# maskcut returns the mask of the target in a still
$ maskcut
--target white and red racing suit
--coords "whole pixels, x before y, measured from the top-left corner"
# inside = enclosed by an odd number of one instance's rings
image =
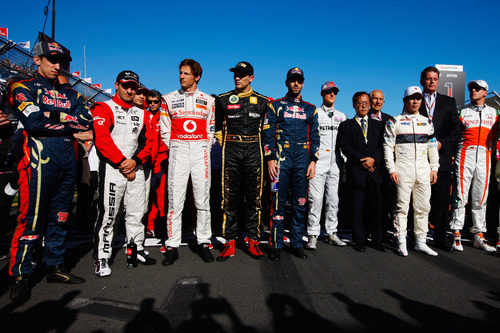
[[[139,251],[143,249],[144,235],[144,226],[141,221],[147,207],[146,203],[145,180],[144,171],[142,165],[150,156],[150,147],[147,143],[147,133],[149,126],[149,117],[146,116],[145,111],[125,102],[115,95],[112,100],[101,103],[96,103],[92,108],[94,123],[95,146],[99,157],[99,186],[98,215],[95,227],[94,244],[94,259],[110,259],[112,252],[113,228],[122,198],[126,212],[125,217],[126,234],[128,240],[133,239]],[[134,159],[137,163],[135,180],[131,181],[120,171],[119,166],[125,159]]]
[[[169,247],[179,247],[181,240],[181,232],[182,214],[188,181],[191,176],[195,204],[197,211],[196,235],[198,244],[210,243],[211,233],[210,194],[210,152],[215,129],[215,99],[211,96],[198,90],[191,92],[179,90],[164,95],[167,110],[161,110],[160,122],[162,139],[169,150],[169,158],[167,178],[168,186],[167,232],[168,238],[165,245]]]
[[[460,230],[464,227],[465,213],[465,206],[468,201],[468,197],[469,191],[472,185],[471,197],[472,229],[472,233],[479,233],[486,232],[486,205],[487,201],[491,164],[491,152],[496,135],[497,121],[499,116],[498,111],[488,105],[478,106],[472,105],[459,111],[459,118],[462,125],[462,133],[458,148],[455,162],[456,184],[456,190],[454,196],[454,203],[452,219],[449,227],[453,230]]]

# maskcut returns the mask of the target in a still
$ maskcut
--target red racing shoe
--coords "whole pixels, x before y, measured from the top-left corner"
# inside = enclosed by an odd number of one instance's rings
[[[254,258],[258,259],[264,256],[263,255],[263,254],[259,247],[259,241],[251,239],[249,239],[248,246],[248,250],[249,252]]]
[[[233,257],[235,254],[235,240],[229,240],[224,244],[224,248],[220,255],[218,256],[216,260],[221,262],[225,261],[231,257]]]

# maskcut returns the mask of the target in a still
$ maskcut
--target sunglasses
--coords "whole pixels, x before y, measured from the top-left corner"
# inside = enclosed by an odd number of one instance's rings
[[[147,104],[157,104],[161,102],[158,100],[149,100],[148,99]]]

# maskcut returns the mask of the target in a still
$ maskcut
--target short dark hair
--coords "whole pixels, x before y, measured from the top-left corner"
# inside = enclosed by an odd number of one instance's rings
[[[428,66],[421,72],[420,79],[421,83],[425,78],[427,73],[430,72],[434,72],[438,74],[439,77],[440,73],[440,72],[436,67],[432,66]]]
[[[359,98],[363,95],[367,95],[370,100],[371,103],[371,98],[369,94],[367,92],[363,91],[359,91],[355,93],[352,98],[353,105],[355,105]]]
[[[147,96],[148,97],[156,97],[160,99],[160,101],[162,96],[161,93],[157,90],[153,90],[155,89],[151,90]]]
[[[179,69],[183,66],[189,66],[191,69],[195,77],[199,76],[201,80],[202,72],[203,71],[201,65],[196,61],[192,59],[184,59],[179,65]]]

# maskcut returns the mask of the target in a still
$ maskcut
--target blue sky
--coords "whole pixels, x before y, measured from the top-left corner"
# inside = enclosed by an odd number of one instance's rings
[[[131,69],[137,72],[145,85],[166,93],[178,88],[178,63],[185,58],[192,58],[200,62],[204,70],[199,88],[208,93],[222,93],[233,88],[232,74],[227,70],[241,60],[250,61],[255,69],[254,90],[277,99],[287,93],[284,83],[286,72],[291,67],[300,66],[304,71],[306,79],[303,94],[304,99],[319,106],[321,102],[320,87],[324,81],[333,81],[341,88],[335,106],[352,117],[353,113],[351,98],[355,91],[382,89],[386,96],[385,112],[393,115],[401,113],[403,90],[410,85],[419,85],[419,72],[428,65],[441,64],[463,65],[467,80],[484,79],[489,83],[490,90],[500,91],[500,50],[499,25],[500,0],[470,1],[329,1],[257,1],[247,2],[225,1],[195,1],[185,2],[161,1],[58,1],[56,11],[56,40],[71,49],[73,59],[71,71],[84,70],[83,48],[86,48],[87,76],[92,77],[92,83],[102,83],[103,88],[112,88],[118,71]],[[9,28],[9,38],[17,42],[29,40],[33,43],[44,22],[43,12],[48,0],[25,1],[21,12],[17,1],[2,3],[0,26]],[[51,16],[44,32],[51,35]]]

